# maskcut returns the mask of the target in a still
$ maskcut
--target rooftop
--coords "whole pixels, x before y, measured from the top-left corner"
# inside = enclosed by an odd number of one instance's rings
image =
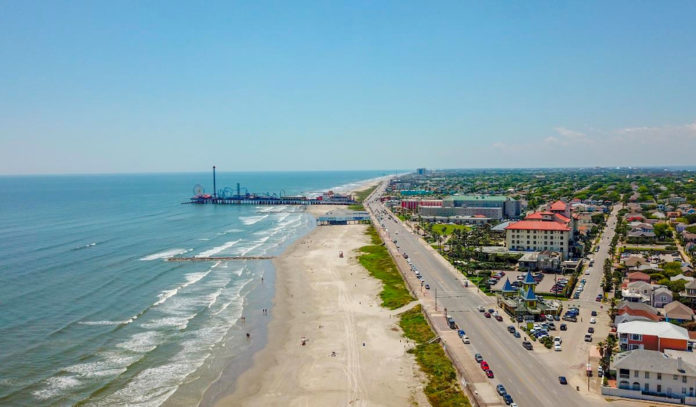
[[[690,363],[682,361],[681,366],[682,371],[680,371],[679,360],[676,358],[672,358],[665,354],[657,351],[645,350],[633,350],[620,353],[616,355],[612,364],[612,368],[617,369],[625,369],[639,371],[646,371],[666,374],[696,376],[696,367]]]
[[[506,196],[500,195],[455,195],[444,198],[444,200],[465,201],[484,201],[503,202],[509,200],[514,201],[515,199]]]
[[[652,336],[657,336],[661,338],[688,340],[689,338],[688,332],[685,328],[666,322],[631,321],[618,324],[617,329],[618,334],[626,333],[627,334],[638,334]]]
[[[509,230],[538,230],[561,231],[570,231],[569,227],[561,223],[552,221],[523,220],[513,223],[509,225],[504,229]]]

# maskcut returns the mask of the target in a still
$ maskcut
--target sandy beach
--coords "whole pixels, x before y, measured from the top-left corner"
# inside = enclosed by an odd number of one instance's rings
[[[234,393],[220,400],[216,406],[384,406],[429,405],[422,391],[424,379],[412,355],[406,352],[409,347],[398,326],[397,311],[389,311],[379,305],[380,284],[356,260],[357,248],[369,244],[364,225],[317,227],[313,232],[296,242],[274,261],[276,272],[276,292],[268,329],[269,337],[267,346],[255,355],[253,366],[239,377]],[[332,208],[316,207],[308,209],[316,216]],[[344,258],[339,258],[339,251],[344,252]]]

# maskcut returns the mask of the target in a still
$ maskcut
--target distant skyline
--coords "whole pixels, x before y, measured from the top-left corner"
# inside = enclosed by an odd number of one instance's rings
[[[223,171],[334,170],[426,168],[485,168],[631,166],[690,166],[696,164],[696,46],[696,3],[687,1],[653,2],[439,2],[427,8],[422,2],[165,2],[25,1],[0,4],[0,174],[122,173],[207,171],[214,163]]]

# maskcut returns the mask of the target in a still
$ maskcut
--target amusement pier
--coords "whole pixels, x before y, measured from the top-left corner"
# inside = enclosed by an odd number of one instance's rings
[[[311,198],[304,196],[286,196],[281,192],[280,194],[270,193],[263,194],[257,193],[250,193],[246,190],[242,195],[241,186],[238,182],[235,189],[228,187],[218,190],[216,184],[216,167],[213,165],[213,193],[208,195],[200,184],[195,185],[193,189],[194,196],[186,203],[195,204],[238,205],[348,205],[356,203],[351,195],[347,195],[337,194],[330,191],[316,197]]]

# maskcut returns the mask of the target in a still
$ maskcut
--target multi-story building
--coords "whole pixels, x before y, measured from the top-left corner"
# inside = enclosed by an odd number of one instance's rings
[[[543,251],[547,250],[560,252],[565,260],[568,256],[570,243],[571,228],[565,222],[559,222],[554,214],[544,215],[542,212],[538,218],[527,219],[509,224],[506,228],[506,245],[509,250],[530,251]]]
[[[521,206],[520,202],[510,197],[499,195],[455,195],[443,199],[443,208],[468,208],[472,211],[481,210],[481,213],[472,213],[472,215],[484,215],[489,217],[490,212],[484,213],[482,210],[495,208],[500,210],[496,211],[500,216],[496,219],[507,218],[514,218],[520,216],[521,210]]]
[[[657,351],[638,349],[617,354],[609,367],[616,372],[618,391],[608,392],[604,388],[602,392],[606,395],[611,394],[631,398],[657,401],[676,402],[673,400],[660,400],[655,397],[663,397],[667,399],[676,399],[683,403],[693,405],[693,399],[696,395],[696,366],[685,360],[680,356],[672,357]]]
[[[689,335],[686,329],[668,322],[631,321],[618,324],[617,329],[619,340],[620,349],[623,351],[639,349],[653,350],[662,352],[666,349],[680,350],[684,351],[688,349]]]

